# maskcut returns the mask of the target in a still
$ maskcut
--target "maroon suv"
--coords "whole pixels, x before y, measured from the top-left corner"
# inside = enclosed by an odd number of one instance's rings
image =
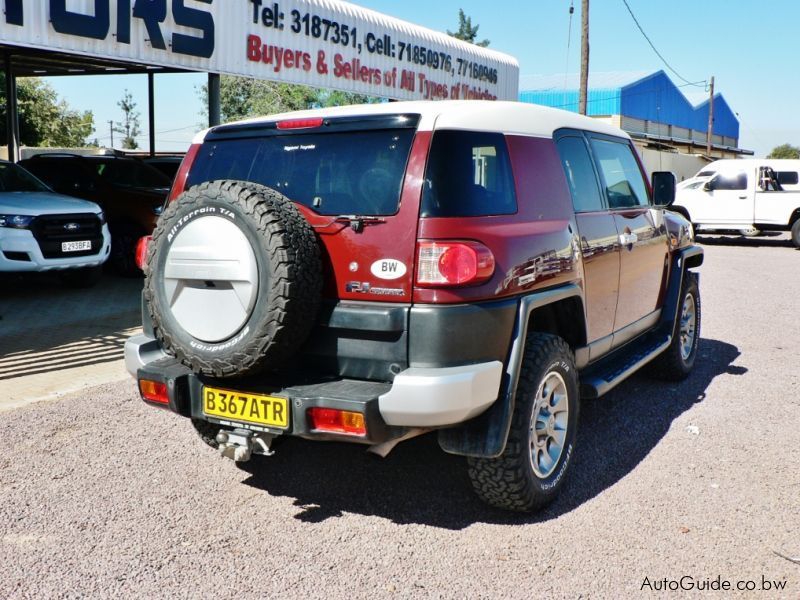
[[[697,276],[691,271],[704,259],[686,219],[664,210],[674,199],[675,179],[670,173],[655,173],[650,186],[629,137],[614,127],[569,113],[521,103],[455,102],[395,103],[301,112],[212,128],[188,152],[145,256],[144,332],[126,344],[126,360],[145,401],[187,417],[207,443],[238,462],[271,451],[278,436],[362,443],[384,456],[400,441],[435,430],[443,451],[468,456],[469,474],[478,495],[492,505],[515,510],[535,510],[555,498],[573,456],[580,398],[600,397],[641,367],[669,380],[686,378],[697,356],[701,315]]]

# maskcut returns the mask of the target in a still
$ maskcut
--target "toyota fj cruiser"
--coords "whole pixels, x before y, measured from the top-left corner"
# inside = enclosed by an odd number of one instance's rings
[[[435,103],[393,103],[309,111],[219,126],[199,135],[183,162],[165,210],[151,240],[139,248],[146,276],[143,305],[145,331],[126,343],[126,361],[145,401],[189,418],[205,442],[237,461],[272,452],[273,441],[280,436],[364,443],[383,456],[398,442],[435,429],[442,450],[468,457],[469,474],[477,495],[494,506],[521,511],[537,509],[555,498],[573,456],[580,399],[600,397],[643,366],[667,380],[685,379],[696,360],[701,318],[698,278],[690,269],[702,265],[703,251],[693,243],[691,226],[682,216],[663,210],[674,200],[675,176],[657,172],[650,187],[630,139],[621,130],[575,114],[521,103],[447,101]]]

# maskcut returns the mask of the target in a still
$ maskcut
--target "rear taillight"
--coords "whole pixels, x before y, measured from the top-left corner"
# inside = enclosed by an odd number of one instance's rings
[[[418,245],[417,276],[417,285],[424,287],[440,287],[473,285],[485,282],[493,275],[495,267],[495,260],[490,250],[480,243],[471,241],[420,241]]]
[[[144,270],[149,244],[152,240],[152,236],[144,236],[139,239],[136,246],[135,257],[135,262],[137,266],[140,270]]]
[[[159,404],[169,405],[169,399],[167,386],[166,383],[143,379],[139,381],[139,387],[142,397],[147,401]]]
[[[297,119],[278,121],[276,124],[277,129],[282,130],[305,129],[321,127],[324,122],[323,118],[308,118],[304,119]]]
[[[191,167],[198,154],[201,144],[192,144],[186,154],[175,177],[169,196],[169,200],[170,202],[174,200],[185,190],[187,178]]]
[[[307,415],[310,429],[317,431],[334,433],[346,435],[366,435],[366,427],[364,415],[361,413],[325,408],[314,407],[308,410]]]

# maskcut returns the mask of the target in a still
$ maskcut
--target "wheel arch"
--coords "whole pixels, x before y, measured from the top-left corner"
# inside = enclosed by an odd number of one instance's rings
[[[585,346],[586,332],[583,305],[583,291],[578,285],[573,283],[521,297],[504,375],[497,399],[485,413],[457,427],[440,430],[438,439],[441,448],[448,453],[475,457],[494,458],[501,455],[506,446],[514,410],[514,400],[517,389],[527,335],[531,332],[550,333],[563,337],[574,353]],[[571,317],[576,322],[570,323]]]

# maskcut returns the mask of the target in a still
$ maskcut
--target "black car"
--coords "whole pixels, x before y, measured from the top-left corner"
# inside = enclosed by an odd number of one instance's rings
[[[59,193],[92,201],[100,205],[107,217],[112,239],[112,254],[110,262],[117,272],[130,277],[140,274],[135,262],[135,250],[138,239],[151,233],[161,212],[171,184],[171,179],[155,168],[137,159],[114,156],[82,156],[71,154],[40,154],[19,163]]]

